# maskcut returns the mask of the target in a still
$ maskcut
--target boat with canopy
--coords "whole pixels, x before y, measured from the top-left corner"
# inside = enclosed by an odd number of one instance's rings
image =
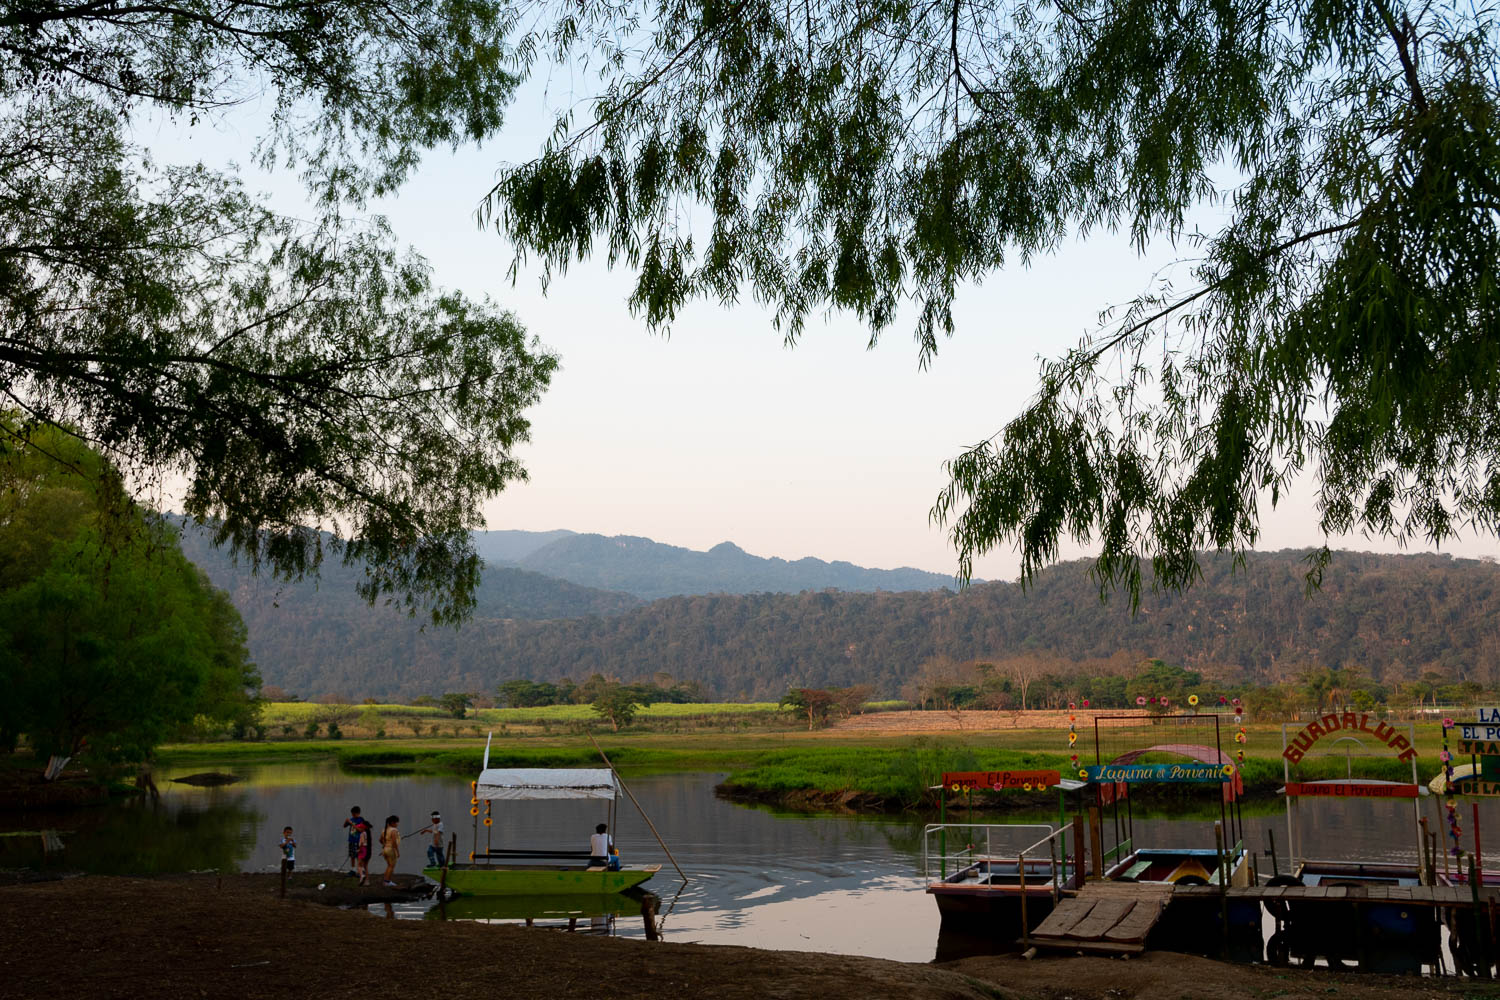
[[[460,893],[493,896],[594,895],[618,893],[645,882],[660,870],[660,864],[618,867],[593,864],[591,851],[550,848],[496,848],[491,838],[493,802],[593,800],[605,803],[605,821],[614,829],[621,783],[612,768],[489,768],[489,740],[480,776],[471,783],[471,814],[474,818],[474,846],[467,863],[453,863],[455,837],[447,853],[447,867],[425,867],[424,875]],[[485,833],[485,850],[479,850],[479,832],[481,811]]]

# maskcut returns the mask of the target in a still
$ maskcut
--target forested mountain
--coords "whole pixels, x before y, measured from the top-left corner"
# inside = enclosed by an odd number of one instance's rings
[[[629,592],[646,599],[697,594],[797,593],[804,590],[883,591],[935,590],[954,586],[954,577],[910,568],[888,570],[863,568],[844,561],[827,562],[810,557],[792,561],[754,556],[727,541],[705,552],[667,545],[642,537],[571,534],[539,548],[518,560],[520,566],[586,586]]]
[[[251,652],[259,657],[259,644],[277,630],[278,613],[284,610],[287,618],[345,620],[360,628],[420,628],[421,620],[412,621],[386,608],[368,608],[355,592],[358,571],[331,561],[323,567],[319,580],[290,584],[251,574],[247,566],[236,565],[226,554],[210,545],[206,534],[190,525],[182,526],[181,546],[187,557],[204,569],[215,585],[229,592],[248,619],[262,623],[251,629]],[[590,615],[613,615],[641,605],[642,601],[632,595],[589,588],[514,567],[487,565],[476,595],[475,618],[487,620],[569,618]]]
[[[537,532],[518,530],[485,530],[472,532],[475,550],[488,565],[493,566],[516,563],[537,550],[553,542],[577,534],[568,530],[560,529],[551,531]]]
[[[1041,574],[1029,592],[1011,583],[983,584],[963,592],[763,594],[671,597],[618,614],[551,621],[503,620],[486,605],[461,630],[419,630],[400,614],[358,606],[350,592],[335,604],[283,595],[277,608],[264,598],[249,603],[231,586],[250,629],[252,652],[267,682],[305,695],[404,696],[448,690],[490,691],[505,679],[581,680],[596,672],[631,679],[666,671],[679,681],[696,680],[716,696],[776,698],[791,685],[873,684],[881,695],[898,696],[935,661],[1030,656],[1046,669],[1108,670],[1153,656],[1227,680],[1274,680],[1294,677],[1310,666],[1351,666],[1389,683],[1433,670],[1448,678],[1500,681],[1500,566],[1433,555],[1392,556],[1337,552],[1320,591],[1306,597],[1303,552],[1251,554],[1246,567],[1232,574],[1228,559],[1206,558],[1203,579],[1184,596],[1144,594],[1138,615],[1121,596],[1101,605],[1085,561],[1060,564]]]

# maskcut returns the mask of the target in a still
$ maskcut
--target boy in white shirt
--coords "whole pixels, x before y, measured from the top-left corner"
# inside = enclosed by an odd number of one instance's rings
[[[607,832],[607,824],[601,823],[596,826],[595,832],[590,839],[590,855],[589,867],[603,867],[608,866],[613,845],[612,839]]]

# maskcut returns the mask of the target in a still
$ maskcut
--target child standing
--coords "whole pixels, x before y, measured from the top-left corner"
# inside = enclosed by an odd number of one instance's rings
[[[432,842],[427,846],[428,867],[442,868],[444,860],[444,827],[439,811],[434,811],[431,815],[431,821],[428,827],[423,828],[419,833],[432,833]]]
[[[358,836],[356,844],[356,871],[359,885],[368,885],[368,869],[372,848],[372,828],[368,821],[361,819],[356,825]]]
[[[292,826],[285,826],[283,832],[283,836],[279,844],[283,857],[284,868],[288,871],[293,870],[295,865],[295,852],[296,842],[293,836],[293,830]]]
[[[395,887],[393,878],[400,850],[401,837],[398,826],[399,817],[392,815],[387,818],[385,826],[380,836],[381,852],[387,866],[383,879],[384,887]]]

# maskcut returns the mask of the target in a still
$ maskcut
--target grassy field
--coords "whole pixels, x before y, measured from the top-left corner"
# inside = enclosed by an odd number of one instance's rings
[[[1065,734],[1055,729],[993,731],[916,736],[896,731],[822,729],[809,731],[783,719],[775,728],[681,731],[632,730],[615,733],[596,725],[590,729],[623,774],[678,771],[726,771],[726,785],[740,797],[770,802],[856,794],[887,808],[913,807],[926,800],[926,790],[939,781],[943,771],[1067,767]],[[267,761],[290,759],[334,759],[351,770],[387,770],[475,775],[481,764],[484,736],[491,723],[465,721],[463,733],[380,739],[361,738],[184,744],[163,748],[159,756],[164,764]],[[591,766],[600,760],[580,723],[552,732],[496,726],[491,766]],[[1243,774],[1248,792],[1257,797],[1273,796],[1283,780],[1279,726],[1251,726]],[[1409,767],[1390,758],[1355,759],[1352,763],[1354,775],[1399,780],[1409,778]],[[1293,776],[1303,781],[1344,776],[1348,764],[1343,756],[1312,757]],[[1419,733],[1419,774],[1424,782],[1436,773],[1439,735]],[[1162,786],[1145,797],[1165,799],[1193,794],[1182,786]]]
[[[327,737],[330,723],[337,725],[341,738],[374,739],[475,736],[491,731],[520,735],[544,735],[553,731],[608,726],[589,705],[561,705],[530,708],[496,708],[470,709],[461,721],[437,707],[388,704],[331,705],[297,702],[271,702],[264,707],[261,722],[267,739],[279,741]],[[795,724],[775,703],[654,704],[640,709],[631,729],[672,732],[706,729],[726,730],[777,727]]]

